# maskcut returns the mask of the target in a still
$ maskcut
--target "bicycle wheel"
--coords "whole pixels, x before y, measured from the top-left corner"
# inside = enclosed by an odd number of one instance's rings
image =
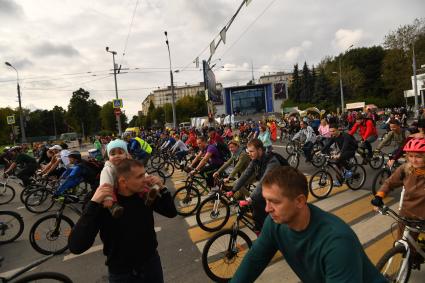
[[[404,261],[406,260],[405,255],[406,257],[406,251],[405,247],[401,245],[397,245],[386,252],[378,262],[376,267],[383,275],[389,282],[393,282],[402,283],[408,282],[410,276],[411,270],[411,265],[408,263],[403,266]]]
[[[164,161],[164,159],[159,155],[152,157],[151,160],[151,164],[152,168],[157,169],[159,169],[161,165]]]
[[[294,153],[295,151],[295,142],[291,141],[286,145],[286,151],[289,155]]]
[[[18,238],[23,233],[24,227],[24,223],[21,215],[15,212],[11,211],[0,211],[0,244],[4,244],[12,242]]]
[[[353,165],[350,170],[352,171],[352,177],[346,179],[346,183],[349,188],[353,190],[357,190],[361,188],[364,184],[366,179],[366,172],[363,166],[359,165]]]
[[[227,222],[230,216],[230,208],[227,201],[222,197],[216,198],[218,197],[214,195],[202,201],[199,207],[196,212],[196,220],[200,228],[208,232],[214,232],[220,230]]]
[[[234,230],[230,229],[228,230],[224,230],[219,232],[209,239],[204,248],[202,254],[202,262],[203,268],[209,278],[217,282],[226,282],[233,277],[243,258],[253,244],[249,236],[240,230],[239,229],[235,235]]]
[[[189,186],[185,186],[177,190],[173,196],[174,203],[176,207],[178,215],[187,216],[192,214],[199,207],[201,200],[201,196],[198,190],[194,187]]]
[[[385,181],[387,179],[391,176],[391,171],[387,168],[383,168],[377,173],[373,180],[372,187],[372,193],[374,196]]]
[[[287,160],[290,166],[297,169],[299,165],[299,158],[298,154],[294,153],[288,156]]]
[[[14,199],[16,193],[13,187],[4,183],[0,183],[0,205],[2,204],[6,204],[10,202]]]
[[[309,190],[312,195],[318,199],[323,199],[327,197],[330,193],[332,191],[333,185],[333,179],[330,173],[324,170],[320,170],[318,171],[312,175],[309,181]]]
[[[383,166],[385,159],[383,154],[381,153],[375,153],[369,161],[369,164],[371,168],[375,169],[379,169]]]
[[[44,282],[45,280],[48,282],[54,282],[71,283],[73,282],[69,277],[63,274],[54,272],[40,272],[32,274],[23,277],[13,282],[17,283],[21,283],[40,282]]]
[[[311,161],[312,165],[318,168],[322,167],[324,165],[326,161],[325,156],[321,154],[317,154],[313,153],[312,159]]]
[[[29,238],[31,246],[38,252],[45,255],[56,254],[62,253],[68,249],[68,238],[74,225],[73,221],[65,215],[59,215],[59,216],[52,214],[53,215],[48,215],[41,218],[35,222],[30,231]]]
[[[54,204],[54,200],[50,192],[44,189],[40,189],[32,192],[28,194],[25,200],[24,204],[27,210],[33,213],[39,214],[42,213],[46,212],[52,208]]]
[[[172,176],[174,172],[175,169],[172,163],[168,161],[165,161],[162,167],[161,168],[162,171],[166,179],[167,178],[168,178]]]

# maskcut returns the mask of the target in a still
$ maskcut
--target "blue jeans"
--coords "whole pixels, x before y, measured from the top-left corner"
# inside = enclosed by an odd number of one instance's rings
[[[112,283],[164,283],[163,276],[163,272],[159,255],[156,251],[156,254],[144,264],[139,268],[127,272],[117,273],[113,273],[109,270],[109,282]]]

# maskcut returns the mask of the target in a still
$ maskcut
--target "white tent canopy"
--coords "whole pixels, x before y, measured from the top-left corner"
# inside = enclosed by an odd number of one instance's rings
[[[354,103],[347,103],[346,106],[346,110],[361,109],[363,109],[365,106],[365,102],[358,102]]]

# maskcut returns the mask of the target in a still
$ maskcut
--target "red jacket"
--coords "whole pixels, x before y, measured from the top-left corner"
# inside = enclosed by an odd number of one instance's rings
[[[377,130],[372,121],[370,120],[365,120],[367,121],[363,124],[359,123],[355,123],[353,127],[350,131],[349,133],[350,135],[354,135],[359,127],[360,130],[359,131],[359,134],[362,138],[364,140],[371,136],[377,136]]]

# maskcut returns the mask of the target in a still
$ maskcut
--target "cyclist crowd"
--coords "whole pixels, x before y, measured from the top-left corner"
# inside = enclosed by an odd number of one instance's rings
[[[163,180],[146,172],[154,165],[155,158],[167,156],[188,173],[189,178],[201,175],[205,180],[211,197],[221,190],[215,181],[220,178],[227,182],[235,180],[225,194],[228,199],[239,199],[239,205],[251,207],[255,232],[259,237],[245,257],[232,282],[252,282],[260,275],[277,250],[281,251],[288,263],[303,282],[386,282],[366,256],[359,241],[349,226],[339,219],[307,202],[308,186],[305,176],[299,170],[287,167],[292,164],[273,149],[275,142],[299,142],[307,163],[323,155],[330,155],[340,172],[334,182],[336,186],[352,176],[352,160],[359,148],[363,149],[364,157],[362,163],[367,164],[386,146],[393,145],[387,165],[391,167],[406,153],[406,163],[396,169],[378,190],[372,202],[373,206],[382,207],[386,195],[396,187],[404,186],[401,216],[425,221],[424,207],[425,203],[425,114],[421,112],[419,120],[408,126],[406,113],[401,108],[399,113],[390,113],[387,118],[379,118],[373,110],[362,113],[353,111],[342,115],[308,115],[302,118],[297,115],[287,115],[279,121],[241,122],[233,129],[228,125],[217,125],[211,122],[200,129],[142,130],[139,136],[127,132],[119,139],[96,137],[93,141],[94,150],[89,151],[89,159],[85,160],[79,151],[68,149],[66,144],[42,145],[32,150],[33,158],[25,145],[12,147],[0,155],[0,161],[4,166],[4,178],[16,171],[16,176],[22,180],[24,188],[32,184],[35,176],[58,179],[58,184],[53,197],[60,198],[82,182],[89,184],[91,188],[85,199],[86,209],[70,236],[70,250],[75,253],[82,253],[92,245],[98,232],[102,238],[111,282],[162,282],[162,268],[158,254],[152,214],[154,210],[168,217],[175,217],[178,211]],[[389,129],[373,151],[372,144],[380,138],[377,127]],[[424,262],[420,255],[415,255],[414,268]],[[136,218],[136,214],[143,215],[143,222]],[[399,228],[399,238],[403,233],[404,227]],[[246,190],[253,183],[255,189]]]

